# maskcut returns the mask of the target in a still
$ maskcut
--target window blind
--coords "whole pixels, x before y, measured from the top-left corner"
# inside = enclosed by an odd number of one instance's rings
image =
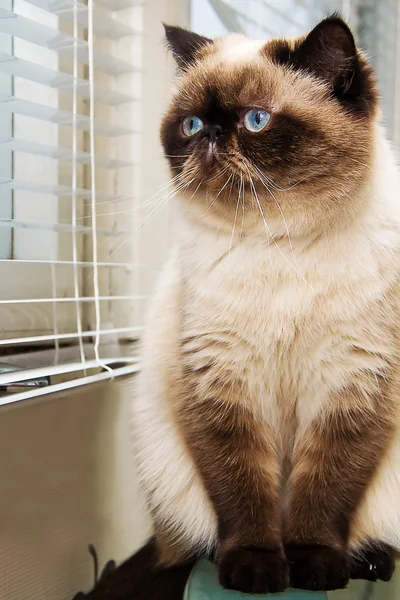
[[[0,279],[0,405],[134,372],[139,368],[133,345],[140,334],[146,295],[140,293],[140,281],[144,270],[148,277],[149,265],[139,263],[141,220],[140,174],[142,42],[142,22],[143,2],[139,0],[88,0],[87,4],[76,0],[0,0]]]

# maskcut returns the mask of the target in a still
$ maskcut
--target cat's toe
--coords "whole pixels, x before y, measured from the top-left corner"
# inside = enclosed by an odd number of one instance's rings
[[[224,588],[236,590],[245,593],[255,594],[280,592],[285,590],[289,582],[287,565],[284,556],[279,551],[271,551],[255,548],[238,548],[224,552],[220,558],[218,567],[219,573],[219,581]]]
[[[367,548],[358,552],[357,555],[352,557],[350,561],[350,577],[353,579],[363,579],[371,581],[375,581],[379,580],[386,581],[390,580],[395,569],[395,554],[393,548],[383,543],[378,545],[371,545]]]
[[[310,590],[332,590],[345,588],[349,580],[349,573],[348,560],[345,552],[332,548],[323,546],[291,545],[286,548],[286,554],[288,562],[290,574],[290,583],[291,587]]]

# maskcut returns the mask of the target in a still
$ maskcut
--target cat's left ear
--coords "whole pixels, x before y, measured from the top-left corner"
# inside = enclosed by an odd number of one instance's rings
[[[310,72],[331,85],[333,93],[339,97],[350,97],[360,94],[362,86],[362,75],[359,62],[359,58],[353,34],[347,24],[336,14],[322,21],[311,31],[290,56],[290,61],[295,68],[299,68]]]
[[[212,43],[211,39],[200,35],[177,26],[172,26],[164,24],[167,44],[171,50],[178,65],[181,70],[185,70],[194,63],[197,58],[199,50],[208,44]]]

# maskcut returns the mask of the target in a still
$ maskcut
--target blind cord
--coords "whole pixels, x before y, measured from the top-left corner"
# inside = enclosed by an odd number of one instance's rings
[[[99,352],[101,324],[99,282],[97,240],[96,193],[95,170],[95,149],[94,126],[94,46],[93,23],[93,0],[88,0],[88,47],[89,81],[89,102],[90,106],[89,119],[90,155],[91,177],[91,198],[92,220],[93,283],[95,302],[95,319],[96,323],[94,351],[96,360],[100,366],[112,374],[113,370],[100,359]]]
[[[53,322],[54,342],[55,355],[54,356],[54,364],[58,365],[59,357],[59,336],[57,320],[57,302],[55,301],[57,297],[57,293],[56,270],[53,261],[50,266],[51,272],[51,278],[52,296],[53,300],[52,305],[52,318]],[[54,240],[52,240],[51,247],[51,251],[54,255]]]
[[[73,111],[72,134],[72,226],[73,224],[72,239],[73,272],[76,318],[80,357],[82,363],[85,365],[85,356],[82,332],[81,309],[79,298],[80,298],[79,282],[78,275],[78,256],[76,228],[77,224],[77,201],[76,197],[77,179],[77,92],[78,60],[77,54],[78,34],[77,5],[78,3],[74,2],[73,9],[73,34],[74,38],[73,57]],[[86,376],[86,368],[84,367],[83,371]]]

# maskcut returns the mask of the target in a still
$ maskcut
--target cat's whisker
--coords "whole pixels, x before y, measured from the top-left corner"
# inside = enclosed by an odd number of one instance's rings
[[[228,177],[227,181],[221,189],[212,200],[210,205],[207,207],[206,211],[202,214],[201,218],[203,218],[211,208],[217,200],[220,195],[227,185],[228,185],[229,181],[233,176],[233,174],[230,174],[229,179]]]
[[[275,184],[273,180],[266,174],[261,171],[256,165],[253,165],[258,174],[268,183],[268,185],[277,191],[287,191],[293,187],[295,187],[299,183],[294,184],[292,187],[288,188],[284,188]]]
[[[287,257],[280,247],[275,238],[268,224],[261,205],[253,180],[251,176],[250,169],[249,172],[249,176],[251,189],[252,189],[260,212],[263,220],[266,231],[272,240],[278,251],[284,259],[291,267],[300,278],[308,285],[310,285],[305,278],[301,273],[292,263]]]
[[[230,256],[230,255],[232,248],[234,236],[236,225],[239,207],[240,201],[240,197],[238,194],[238,198],[236,203],[236,207],[234,220],[233,224],[231,237],[230,242],[230,244],[228,252],[228,256]]]
[[[130,223],[126,229],[119,230],[120,235],[125,235],[123,241],[113,250],[109,253],[105,260],[106,262],[119,251],[123,249],[130,240],[138,231],[132,231],[132,223]],[[168,202],[168,197],[166,200],[162,200],[158,202],[156,208],[152,210],[150,214],[146,218],[139,226],[146,223],[149,219],[162,209]],[[88,276],[84,281],[84,283],[88,280],[91,274],[90,272]],[[104,244],[107,243],[108,240],[105,240]],[[127,229],[130,231],[127,234]],[[102,246],[103,244],[99,245]]]
[[[171,192],[164,197],[161,201],[159,205],[153,209],[143,222],[139,225],[139,229],[142,229],[149,220],[174,197],[189,187],[196,177],[194,175],[191,180],[187,182],[187,181],[183,182]]]
[[[207,183],[214,181],[225,174],[229,169],[229,166],[227,166],[225,167],[215,175],[209,179],[207,179]]]
[[[131,209],[124,211],[118,211],[110,213],[103,213],[98,215],[99,217],[104,216],[111,216],[115,214],[124,214],[133,213],[140,209],[142,209],[155,204],[163,203],[163,200],[168,200],[174,196],[176,187],[173,188],[167,192],[166,196],[163,196],[161,199],[156,197],[160,194],[162,190],[160,190],[147,201]],[[186,175],[184,176],[175,177],[172,183],[174,186],[178,183],[179,191],[181,185],[186,186]],[[129,220],[126,228],[130,227],[131,220]],[[80,217],[80,219],[90,218],[90,215],[84,217]],[[191,168],[190,172],[191,176],[195,170]],[[167,187],[169,186],[164,186],[164,191]],[[123,233],[125,230],[119,230]]]
[[[152,191],[156,188],[153,187],[143,191],[141,194],[135,195],[128,195],[109,199],[104,201],[96,202],[96,207],[101,205],[108,204],[113,204],[118,202],[122,202],[130,200],[136,200],[144,196],[148,192]],[[146,199],[145,202],[146,202],[157,195],[170,186],[173,185],[174,180],[177,180],[182,175],[177,173],[173,178],[169,180],[167,184],[163,184],[151,197]],[[80,204],[81,208],[91,207],[93,203],[89,202],[85,202]]]
[[[112,257],[119,251],[121,251],[132,238],[151,220],[167,205],[172,196],[167,196],[165,199],[161,200],[158,204],[140,224],[136,230],[130,232],[120,244],[107,256],[106,261],[107,261]],[[179,190],[176,192],[179,193]]]
[[[268,185],[277,191],[287,191],[282,188],[273,182],[273,181],[268,175],[264,173],[255,165],[251,164],[251,166],[257,173],[258,174],[262,176],[267,183],[268,181]]]
[[[239,198],[241,195],[242,203],[242,221],[241,228],[240,237],[242,237],[244,228],[245,214],[245,202],[243,184],[243,175],[241,175],[239,193]]]
[[[284,213],[277,199],[274,194],[269,187],[265,184],[261,178],[262,177],[259,177],[260,181],[265,188],[267,190],[274,200],[279,210],[283,220],[285,227],[293,259],[297,267],[297,261],[294,252],[294,250],[290,233],[286,218],[285,217]]]
[[[196,188],[191,196],[188,201],[188,204],[190,204],[193,198],[197,192],[203,182],[203,177],[198,184]]]
[[[228,178],[224,185],[218,193],[215,198],[215,201],[227,186],[228,185],[230,180],[233,178],[233,174],[231,173]],[[225,174],[225,173],[227,169],[220,174]]]
[[[195,177],[194,177],[189,181],[185,181],[180,183],[177,188],[167,193],[165,197],[157,201],[157,205],[149,214],[142,223],[140,223],[136,231],[131,231],[120,244],[106,257],[105,261],[107,261],[119,251],[123,249],[130,240],[135,235],[159,212],[166,206],[170,200],[178,194],[186,187],[187,187],[194,181]],[[83,282],[84,285],[92,275],[93,271],[88,274],[88,275]],[[124,233],[123,229],[120,233]]]
[[[315,175],[309,175],[299,180],[292,185],[288,187],[282,187],[275,184],[271,178],[260,170],[256,165],[252,165],[256,171],[260,174],[271,187],[277,191],[281,192],[285,191],[289,191],[293,189],[299,185],[299,184],[309,180]]]
[[[174,182],[179,181],[182,177],[182,173],[179,173],[168,180],[168,182],[166,183],[161,184],[161,186],[158,186],[158,189],[153,187],[143,191],[141,195],[148,194],[146,193],[151,192],[155,189],[157,190],[156,191],[150,198],[154,197],[162,191],[166,189],[170,186],[174,184]],[[119,198],[119,200],[129,199],[130,197],[131,196],[127,196]]]
[[[130,209],[109,212],[99,213],[96,214],[96,217],[101,217],[105,216],[110,217],[115,215],[126,214],[131,214],[141,209],[159,202],[160,199],[157,198],[151,201],[147,201],[141,204]],[[85,219],[90,219],[92,214],[88,214],[80,217],[77,217],[77,221],[81,221]],[[69,220],[64,220],[65,223],[69,222]]]
[[[230,178],[229,193],[228,198],[227,200],[229,204],[231,198],[233,185],[234,183],[234,177],[232,173],[232,178]]]
[[[146,199],[143,203],[139,204],[139,207],[143,207],[149,203],[152,200],[164,192],[170,187],[173,189],[175,185],[180,183],[185,179],[186,175],[186,174],[179,173],[172,178],[165,184],[160,187],[153,195]],[[128,200],[129,197],[124,198]]]

